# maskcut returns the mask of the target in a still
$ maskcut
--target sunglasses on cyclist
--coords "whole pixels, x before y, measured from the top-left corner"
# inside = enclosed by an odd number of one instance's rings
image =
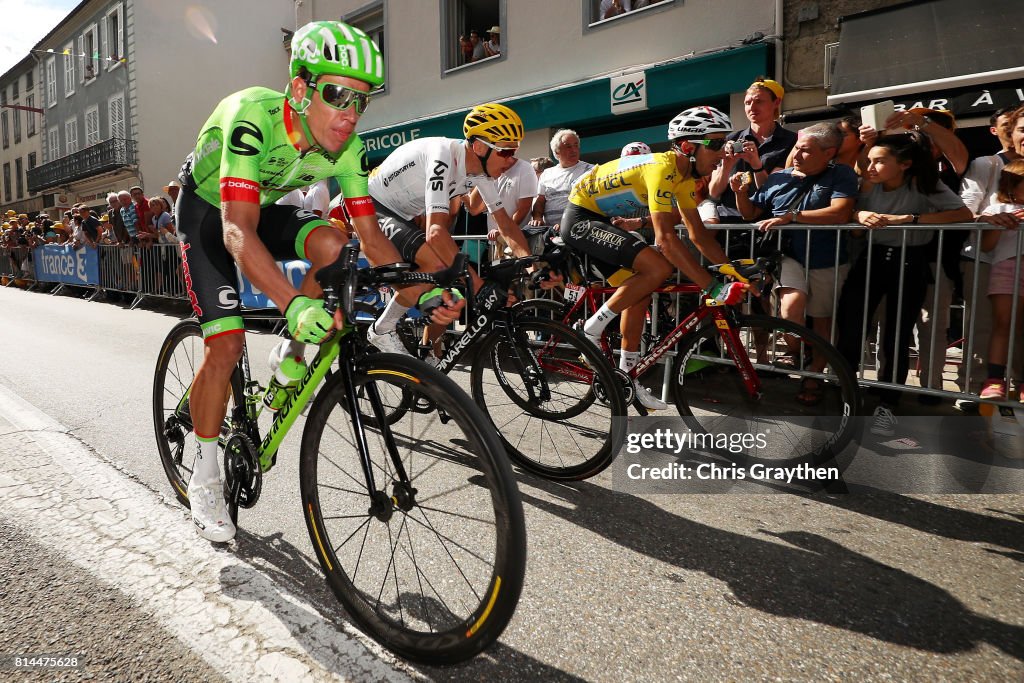
[[[518,151],[518,147],[507,148],[498,146],[478,137],[476,139],[492,149],[499,157],[506,158],[513,157]]]
[[[702,145],[713,151],[718,151],[723,149],[728,140],[724,138],[718,139],[689,140],[689,142]]]
[[[358,115],[362,115],[366,110],[370,97],[368,93],[332,83],[317,83],[314,89],[318,90],[324,103],[333,108],[340,110],[345,110],[354,104]]]

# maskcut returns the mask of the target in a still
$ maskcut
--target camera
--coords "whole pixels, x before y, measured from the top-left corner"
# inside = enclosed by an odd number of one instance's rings
[[[725,147],[726,152],[735,155],[742,153],[744,144],[742,140],[734,140],[726,142]]]

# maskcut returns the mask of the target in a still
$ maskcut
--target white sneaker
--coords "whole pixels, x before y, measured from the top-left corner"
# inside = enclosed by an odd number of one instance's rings
[[[214,542],[226,542],[235,537],[236,529],[229,516],[224,498],[222,481],[216,480],[202,485],[193,479],[189,481],[188,494],[193,521],[200,536],[207,540]]]
[[[638,381],[634,381],[634,387],[637,398],[642,406],[649,410],[664,410],[668,408],[668,404],[652,394],[650,390],[642,385]]]
[[[870,431],[873,434],[883,436],[894,436],[897,420],[890,408],[880,405],[874,411],[873,415],[874,421]]]
[[[378,334],[375,330],[375,322],[367,329],[367,338],[370,344],[374,346],[379,350],[383,352],[401,354],[411,356],[399,337],[396,330],[382,334]]]

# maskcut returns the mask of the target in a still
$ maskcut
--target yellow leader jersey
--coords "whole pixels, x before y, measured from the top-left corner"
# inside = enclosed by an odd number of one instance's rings
[[[684,178],[676,167],[676,153],[669,152],[627,156],[596,166],[578,180],[570,194],[569,201],[573,204],[605,216],[633,218],[656,212],[670,212],[675,204],[681,209],[695,208],[695,181],[691,178]]]

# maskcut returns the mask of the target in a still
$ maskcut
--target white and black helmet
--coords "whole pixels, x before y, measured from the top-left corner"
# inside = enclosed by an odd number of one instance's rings
[[[672,141],[682,138],[703,138],[712,133],[729,133],[733,131],[733,127],[728,116],[719,110],[709,106],[698,106],[687,109],[672,119],[668,126],[668,139]]]

